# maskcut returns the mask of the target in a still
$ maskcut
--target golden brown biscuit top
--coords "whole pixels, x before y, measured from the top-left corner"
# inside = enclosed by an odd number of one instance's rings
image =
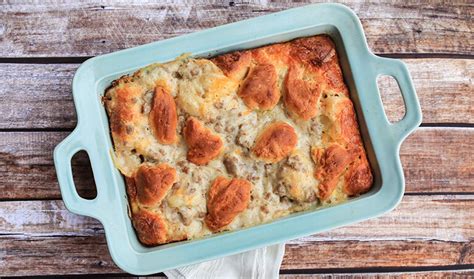
[[[336,56],[335,46],[329,37],[325,36],[315,36],[312,37],[297,39],[291,42],[291,47],[290,56],[294,58],[307,65],[313,66],[318,68],[324,66],[331,59]]]
[[[176,140],[177,114],[175,101],[166,88],[162,86],[156,86],[154,92],[151,110],[149,114],[149,118],[150,125],[158,141],[163,144],[173,144]]]
[[[280,92],[277,85],[277,74],[275,68],[272,64],[259,64],[251,68],[238,93],[244,102],[250,109],[271,110],[278,102],[280,98]]]
[[[221,151],[223,147],[223,143],[219,136],[214,134],[207,128],[202,125],[197,119],[193,117],[189,117],[187,121],[183,130],[183,134],[186,142],[188,146],[187,158],[189,161],[198,165],[202,165],[206,164],[218,156]]]
[[[209,189],[207,206],[208,210],[205,220],[208,227],[213,231],[217,231],[227,225],[233,220],[235,216],[243,211],[247,208],[250,198],[251,183],[244,179],[238,179],[234,178],[230,180],[223,177],[219,176],[214,181]]]
[[[295,147],[297,143],[298,138],[296,133],[293,127],[288,124],[284,122],[275,122],[267,126],[256,140],[256,142],[252,150],[256,157],[270,163],[278,162],[290,154],[290,153]]]
[[[160,164],[155,166],[149,165],[141,165],[133,177],[138,201],[143,205],[149,206],[153,206],[160,203],[171,187],[176,181],[177,177],[175,169],[166,164]]]
[[[211,59],[211,61],[215,63],[223,72],[227,76],[234,79],[239,80],[243,79],[244,75],[246,74],[251,62],[251,56],[252,56],[251,52],[236,51],[228,54],[221,55]]]
[[[151,65],[113,82],[103,98],[108,115],[114,146],[114,163],[125,177],[131,215],[139,240],[146,245],[154,245],[187,239],[199,238],[219,231],[239,229],[271,221],[291,213],[337,203],[369,191],[373,177],[362,142],[353,105],[343,78],[334,44],[328,36],[321,35],[225,54],[209,59],[198,59],[183,57],[171,62]]]
[[[304,120],[308,120],[317,115],[318,105],[317,106],[321,92],[321,88],[316,82],[309,80],[303,80],[303,70],[296,66],[290,66],[285,81],[285,89],[284,102],[286,107],[290,114],[292,114],[296,117]]]
[[[320,183],[318,196],[324,200],[328,199],[336,187],[337,181],[339,177],[350,162],[350,154],[342,147],[337,144],[334,144],[323,150],[314,149],[312,155],[313,159],[318,165],[316,173],[316,178],[322,182]]]
[[[167,239],[167,225],[161,216],[152,212],[143,209],[140,210],[132,215],[133,224],[138,234],[139,240],[144,244],[150,246],[159,245],[157,244],[165,243]]]

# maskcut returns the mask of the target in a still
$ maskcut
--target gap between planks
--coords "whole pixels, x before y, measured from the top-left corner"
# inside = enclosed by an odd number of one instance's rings
[[[66,127],[62,128],[58,127],[60,128],[0,128],[0,133],[12,133],[21,132],[28,133],[33,132],[31,133],[37,132],[41,133],[42,132],[71,132],[76,128],[70,128]],[[421,123],[419,127],[422,128],[426,127],[437,128],[474,128],[474,123]]]
[[[0,57],[0,64],[80,64],[91,58],[95,56],[70,57],[64,56],[66,57]],[[395,59],[474,59],[474,54],[467,54],[445,53],[373,53],[378,56]]]
[[[365,272],[360,270],[355,270],[354,273],[350,273],[337,270],[325,273],[318,270],[306,272],[302,274],[294,273],[290,270],[287,274],[287,271],[282,271],[279,278],[282,279],[353,279],[397,279],[424,279],[429,278],[433,279],[458,278],[470,278],[474,277],[474,269],[471,268],[467,269],[458,269],[451,270],[441,266],[440,269],[423,271],[413,271],[409,268],[406,270],[384,271],[379,272],[375,271],[369,271]]]
[[[345,270],[337,269],[332,271],[323,272],[319,269],[299,270],[281,270],[279,278],[282,279],[348,279],[355,278],[359,279],[363,278],[370,279],[389,279],[402,278],[421,279],[431,278],[435,279],[442,278],[467,278],[470,276],[474,276],[474,268],[462,268],[458,269],[442,267],[436,267],[436,269],[425,271],[423,267],[415,271],[411,268],[403,269],[397,268],[397,270],[391,271],[385,271],[379,272],[372,269],[368,271],[356,270]],[[159,273],[146,276],[137,276],[125,273],[117,273],[115,274],[94,274],[93,278],[126,278],[141,279],[147,278],[164,279],[168,278],[163,273]],[[84,275],[69,275],[68,278],[75,279],[91,278],[91,275],[86,274]],[[36,276],[35,279],[58,278],[62,278],[62,275],[54,275],[50,276]],[[19,277],[9,277],[12,278],[21,278]]]

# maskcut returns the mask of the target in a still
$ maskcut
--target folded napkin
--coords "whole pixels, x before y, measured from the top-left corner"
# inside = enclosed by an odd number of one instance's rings
[[[254,250],[239,254],[233,255],[218,259],[193,265],[187,266],[164,272],[167,277],[171,279],[212,278],[224,278],[228,279],[237,278],[246,278],[270,279],[279,277],[279,272],[285,249],[285,244],[279,244]]]

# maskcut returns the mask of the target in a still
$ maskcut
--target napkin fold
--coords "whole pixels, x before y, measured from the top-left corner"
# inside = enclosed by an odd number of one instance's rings
[[[279,272],[285,250],[285,244],[278,244],[262,248],[201,263],[188,266],[182,267],[164,272],[167,277],[171,279],[224,278],[228,279],[235,278],[242,278],[271,279],[279,277]]]

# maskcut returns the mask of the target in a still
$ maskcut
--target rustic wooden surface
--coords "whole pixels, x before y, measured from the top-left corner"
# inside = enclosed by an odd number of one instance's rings
[[[254,0],[246,1],[180,1],[163,3],[147,2],[129,4],[107,1],[97,4],[93,1],[33,4],[18,1],[0,2],[0,129],[0,275],[11,276],[90,274],[129,276],[114,265],[107,250],[102,226],[96,220],[69,213],[62,203],[52,161],[52,149],[75,127],[76,119],[71,93],[72,76],[80,63],[89,57],[285,9],[304,5],[306,1],[298,2]],[[424,114],[422,126],[404,142],[400,151],[406,179],[406,194],[400,206],[392,212],[381,217],[335,230],[291,241],[287,246],[281,272],[283,278],[428,278],[474,277],[474,65],[474,7],[468,1],[406,4],[402,2],[369,3],[357,1],[343,1],[361,17],[369,45],[376,54],[403,59],[411,72]],[[401,119],[404,110],[396,84],[383,76],[379,82],[387,115],[392,120]],[[78,154],[73,161],[75,180],[81,195],[90,198],[94,196],[93,182],[86,154]]]
[[[0,129],[19,128],[27,129],[36,128],[42,128],[49,129],[54,128],[73,129],[76,124],[76,117],[71,92],[71,80],[79,64],[6,64],[0,64],[0,85],[0,96],[6,96],[0,104],[0,111],[6,115],[0,119]],[[474,124],[474,106],[468,101],[472,101],[474,70],[474,61],[469,59],[404,59],[413,77],[414,83],[422,106],[424,123],[461,123]],[[383,91],[383,100],[390,104],[387,108],[387,114],[396,116],[405,110],[396,84],[390,83],[386,78],[381,78],[380,85]],[[24,92],[27,87],[29,92]],[[29,98],[24,98],[26,93]]]
[[[474,158],[474,129],[466,128],[456,128],[422,127],[407,139],[400,151],[406,178],[406,191],[411,194],[424,193],[474,193],[474,164],[469,160],[462,160],[462,158]],[[46,131],[25,132],[0,132],[0,161],[5,163],[0,166],[0,175],[3,181],[0,185],[0,199],[5,200],[34,199],[57,199],[61,198],[55,175],[51,153],[54,147],[69,134],[69,132],[57,131]],[[90,170],[87,156],[78,156],[77,160],[73,160],[73,167],[78,178],[83,176],[87,179],[77,179],[77,186],[85,197],[92,197],[92,180],[89,174]],[[440,149],[445,151],[441,154]]]
[[[337,260],[337,268],[377,267],[381,266],[400,267],[474,265],[474,242],[472,238],[474,227],[464,220],[474,220],[474,195],[411,195],[405,196],[400,206],[394,211],[381,217],[316,235],[306,237],[289,242],[282,267],[284,270],[327,269],[333,268]],[[120,273],[121,271],[112,263],[106,247],[102,225],[93,219],[72,214],[67,211],[61,201],[39,201],[9,201],[0,204],[0,211],[4,224],[0,232],[0,246],[6,247],[8,253],[0,267],[18,275],[26,275],[30,274],[45,275],[61,266],[59,273],[82,273],[84,269],[99,273]],[[61,261],[55,260],[57,251],[61,251]],[[38,253],[45,256],[38,258]],[[26,271],[23,266],[30,266]]]
[[[185,0],[169,1],[170,3],[157,4],[153,1],[146,1],[135,4],[120,4],[113,1],[104,1],[100,4],[89,0],[77,4],[67,0],[65,4],[52,3],[31,5],[25,4],[7,4],[3,6],[1,16],[5,22],[1,30],[2,42],[1,55],[5,57],[92,56],[180,35],[203,29],[304,5],[305,0],[296,2],[256,0],[240,1],[218,1],[202,0],[190,2]],[[376,4],[365,3],[361,1],[342,1],[353,9],[361,19],[370,46],[376,53],[397,54],[418,54],[435,53],[459,55],[471,55],[474,50],[472,34],[472,17],[473,13],[468,1],[448,4],[429,1],[425,3],[401,4],[380,3]]]

